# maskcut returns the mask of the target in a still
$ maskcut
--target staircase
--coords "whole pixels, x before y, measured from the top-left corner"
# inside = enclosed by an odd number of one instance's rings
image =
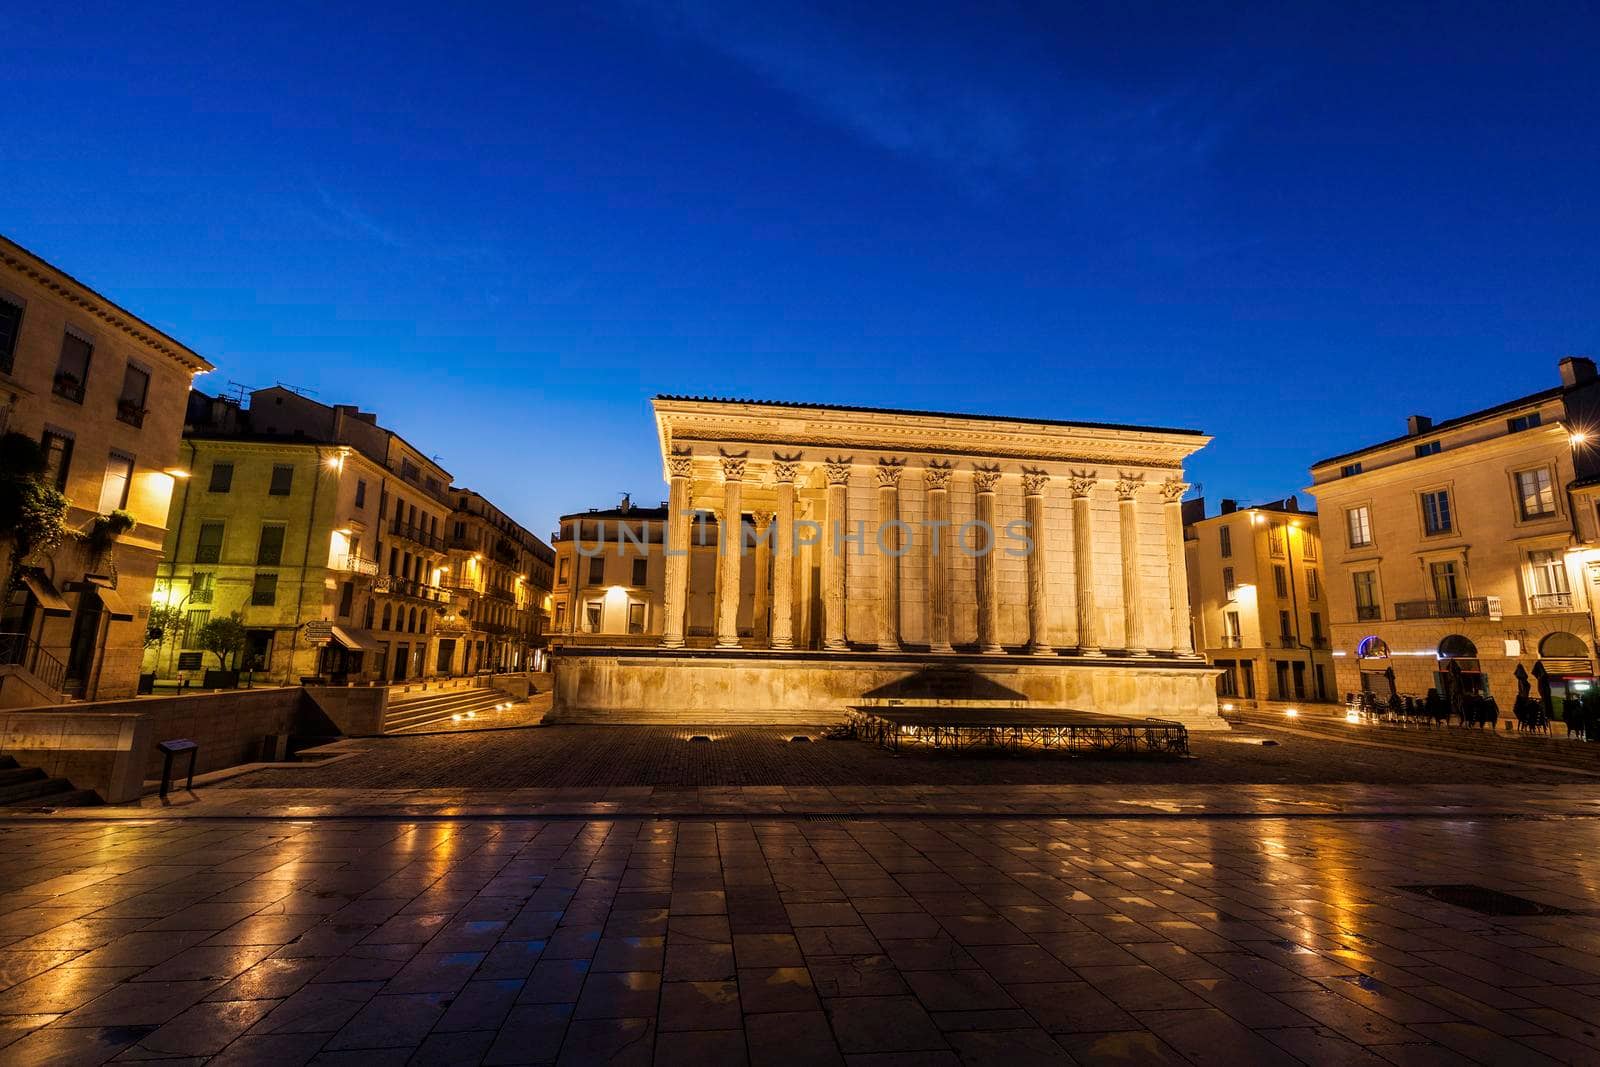
[[[500,689],[489,687],[409,694],[399,700],[392,699],[386,709],[383,733],[390,734],[416,730],[434,724],[451,721],[453,716],[459,714],[464,717],[469,712],[484,713],[498,704],[514,702],[514,697]]]
[[[13,757],[0,755],[0,807],[43,807],[54,808],[98,805],[102,803],[95,791],[84,789],[75,789],[68,779],[50,776],[40,768],[21,768]]]

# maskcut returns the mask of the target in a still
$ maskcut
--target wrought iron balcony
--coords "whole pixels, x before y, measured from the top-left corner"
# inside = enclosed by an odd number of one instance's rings
[[[445,543],[443,539],[421,527],[397,522],[392,522],[389,528],[390,534],[410,541],[421,546],[440,551],[445,550]]]
[[[352,574],[370,576],[375,576],[378,572],[378,566],[376,561],[353,555],[346,556],[340,569]]]
[[[1356,614],[1359,621],[1372,621],[1381,620],[1382,616],[1381,606],[1377,604],[1371,604],[1369,605],[1357,605],[1356,610]]]
[[[419,582],[392,575],[381,575],[374,578],[373,592],[404,596],[433,603],[445,603],[451,598],[448,591],[440,587]]]
[[[1530,612],[1534,614],[1571,612],[1575,610],[1573,593],[1568,592],[1537,594],[1529,596],[1529,602]]]
[[[1220,639],[1220,647],[1233,648],[1243,648],[1243,643],[1242,635],[1232,634],[1224,634]]]
[[[1447,618],[1487,617],[1491,615],[1491,597],[1478,596],[1447,599],[1430,599],[1395,602],[1395,619],[1400,620]]]

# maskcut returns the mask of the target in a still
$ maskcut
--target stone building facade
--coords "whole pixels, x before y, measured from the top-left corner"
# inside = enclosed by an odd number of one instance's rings
[[[48,464],[45,480],[69,499],[66,523],[71,535],[56,551],[29,558],[9,602],[0,606],[0,708],[52,704],[69,698],[106,699],[133,696],[138,683],[150,599],[175,484],[182,480],[179,450],[186,401],[193,378],[214,368],[198,354],[18,245],[0,237],[0,433],[19,434],[43,445]],[[103,551],[82,539],[114,512],[126,512],[134,524]],[[14,543],[0,536],[0,568],[11,569]]]
[[[1516,693],[1514,669],[1543,663],[1554,679],[1557,702],[1565,695],[1566,682],[1594,677],[1595,607],[1600,571],[1596,497],[1600,492],[1600,384],[1591,360],[1562,359],[1559,385],[1440,423],[1412,415],[1405,435],[1319,462],[1312,467],[1312,486],[1328,535],[1326,541],[1330,627],[1339,688],[1346,693],[1366,689],[1387,696],[1389,669],[1400,692],[1419,696],[1440,685],[1453,660],[1469,686],[1492,693],[1505,713]]]
[[[449,474],[398,434],[379,425],[375,416],[348,405],[326,405],[282,387],[252,391],[247,404],[195,394],[184,439],[184,460],[193,475],[173,503],[155,599],[181,609],[187,622],[176,640],[152,651],[146,666],[161,678],[195,677],[197,661],[215,669],[215,657],[189,657],[198,627],[211,617],[239,613],[250,636],[241,666],[282,682],[316,675],[338,681],[391,682],[454,672],[454,664],[439,665],[439,622],[453,602],[443,582],[448,570]]]
[[[454,506],[449,529],[449,561],[443,581],[453,598],[451,609],[441,618],[437,662],[441,673],[471,674],[486,671],[521,671],[542,665],[555,563],[554,550],[479,493],[455,486],[448,493]]]
[[[1221,669],[1217,690],[1223,700],[1264,698],[1287,701],[1332,701],[1337,695],[1318,517],[1315,512],[1300,510],[1297,498],[1240,508],[1233,500],[1223,500],[1219,514],[1207,517],[1203,498],[1185,502],[1185,549],[1196,647],[1212,665]]]
[[[556,713],[573,718],[672,717],[744,713],[763,720],[835,714],[873,688],[936,664],[997,678],[1024,699],[1083,710],[1183,718],[1197,725],[1217,725],[1211,670],[1192,652],[1180,511],[1183,460],[1209,440],[1198,432],[815,405],[660,397],[653,401],[669,498],[664,518],[660,637],[652,656],[568,644],[556,655]],[[716,552],[708,579],[704,549],[690,549],[702,514],[715,516],[716,541],[749,549]],[[710,626],[693,607],[710,582]]]

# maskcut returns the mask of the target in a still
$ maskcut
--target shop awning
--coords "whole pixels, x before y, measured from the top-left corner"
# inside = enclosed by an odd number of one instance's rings
[[[365,629],[351,628],[334,625],[331,629],[333,639],[346,648],[355,651],[378,652],[384,651],[386,646]]]
[[[97,586],[98,595],[107,613],[112,620],[117,621],[129,622],[134,620],[135,615],[116,590],[108,586]]]
[[[71,608],[56,590],[48,578],[38,573],[25,572],[22,576],[23,582],[40,605],[45,615],[55,617],[69,617],[72,613]]]

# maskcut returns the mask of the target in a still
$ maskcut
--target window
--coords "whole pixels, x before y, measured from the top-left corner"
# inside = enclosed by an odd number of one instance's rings
[[[364,508],[367,484],[363,479],[358,479],[356,483],[354,502],[355,508]]]
[[[645,556],[632,560],[632,585],[641,587],[647,585],[648,565],[648,560]]]
[[[1323,632],[1322,617],[1319,612],[1311,612],[1309,618],[1310,618],[1311,630],[1314,644],[1320,644],[1324,636]]]
[[[6,299],[0,297],[0,372],[9,373],[13,370],[15,349],[23,310],[21,306]]]
[[[64,335],[54,383],[54,394],[77,403],[82,403],[94,346],[87,340],[69,332]]]
[[[1361,571],[1352,574],[1357,617],[1362,620],[1380,619],[1381,613],[1377,600],[1376,571]]]
[[[1274,583],[1276,595],[1280,597],[1287,596],[1289,592],[1286,569],[1281,565],[1275,565],[1273,569],[1274,573]]]
[[[559,603],[555,605],[554,625],[555,629],[559,632],[565,623],[566,603]]]
[[[202,522],[199,529],[194,562],[214,564],[219,562],[223,540],[224,522]]]
[[[1307,595],[1309,600],[1316,600],[1320,599],[1320,580],[1318,571],[1314,568],[1307,568],[1306,573]]]
[[[210,604],[214,601],[215,577],[212,572],[197,572],[192,573],[189,601],[194,604]]]
[[[1514,417],[1507,420],[1509,433],[1515,433],[1541,426],[1541,415],[1537,412],[1532,412],[1527,414]]]
[[[634,601],[629,603],[628,618],[628,634],[643,634],[645,630],[645,606],[643,602]]]
[[[1515,476],[1520,513],[1523,520],[1556,515],[1555,498],[1548,467],[1518,472]]]
[[[1229,647],[1240,647],[1242,640],[1242,635],[1240,615],[1237,611],[1229,611],[1224,613],[1224,632],[1225,644]]]
[[[1234,575],[1234,571],[1232,567],[1224,567],[1222,570],[1222,577],[1225,599],[1232,600],[1236,598],[1236,588]]]
[[[393,624],[393,605],[386,603],[384,606],[381,621],[381,629],[386,631],[391,629]]]
[[[1347,464],[1341,467],[1341,477],[1349,477],[1362,473],[1362,465],[1359,461],[1351,464]]]
[[[1425,535],[1438,535],[1451,532],[1453,528],[1450,507],[1449,495],[1446,489],[1421,494]]]
[[[1317,536],[1309,529],[1304,529],[1302,533],[1301,541],[1303,559],[1308,561],[1316,560],[1318,555]]]
[[[1441,605],[1454,605],[1460,600],[1455,561],[1444,561],[1430,564],[1430,578],[1436,601]]]
[[[209,609],[189,610],[186,618],[185,631],[182,643],[186,646],[192,647],[192,642],[200,629],[209,622],[211,614]]]
[[[54,486],[57,491],[66,492],[73,445],[73,438],[64,434],[46,430],[43,436],[42,445],[46,462],[44,475],[46,483]]]
[[[1269,526],[1269,547],[1270,555],[1275,558],[1282,558],[1285,554],[1285,530],[1282,524],[1274,523]]]
[[[294,471],[294,466],[278,464],[273,466],[269,488],[269,495],[276,496],[287,496],[291,493]]]
[[[1528,556],[1532,577],[1532,588],[1535,595],[1546,596],[1569,593],[1567,572],[1563,554],[1555,550],[1540,550],[1530,552]]]
[[[1232,554],[1231,532],[1231,528],[1227,526],[1223,526],[1219,528],[1219,536],[1220,554],[1222,558],[1231,558]]]
[[[1280,639],[1281,643],[1287,646],[1294,641],[1293,629],[1291,623],[1290,612],[1286,610],[1280,610],[1279,614],[1280,630]]]
[[[256,561],[257,565],[277,566],[281,564],[286,527],[280,524],[268,524],[262,525]]]
[[[352,582],[343,582],[341,586],[338,612],[339,618],[348,618],[351,614],[353,607],[353,599],[354,587]]]
[[[604,584],[604,555],[596,555],[589,560],[588,576],[587,581],[590,585]]]
[[[124,380],[117,404],[117,418],[136,427],[142,426],[144,417],[147,412],[146,405],[150,380],[150,376],[148,372],[130,363],[125,370]]]
[[[1372,544],[1372,533],[1369,506],[1363,505],[1355,508],[1347,509],[1346,515],[1349,548],[1367,547]]]
[[[1423,457],[1439,453],[1441,450],[1441,442],[1436,440],[1414,446],[1414,452],[1416,457]]]
[[[234,465],[230,462],[214,462],[211,467],[208,489],[212,493],[230,493],[234,470]]]
[[[133,458],[113,451],[108,460],[99,505],[100,514],[106,514],[126,507],[134,464]]]
[[[599,600],[592,600],[585,603],[586,621],[589,633],[601,633],[603,613],[603,602]]]
[[[256,574],[253,583],[250,602],[254,606],[271,606],[275,604],[276,596],[277,574],[273,573]]]

